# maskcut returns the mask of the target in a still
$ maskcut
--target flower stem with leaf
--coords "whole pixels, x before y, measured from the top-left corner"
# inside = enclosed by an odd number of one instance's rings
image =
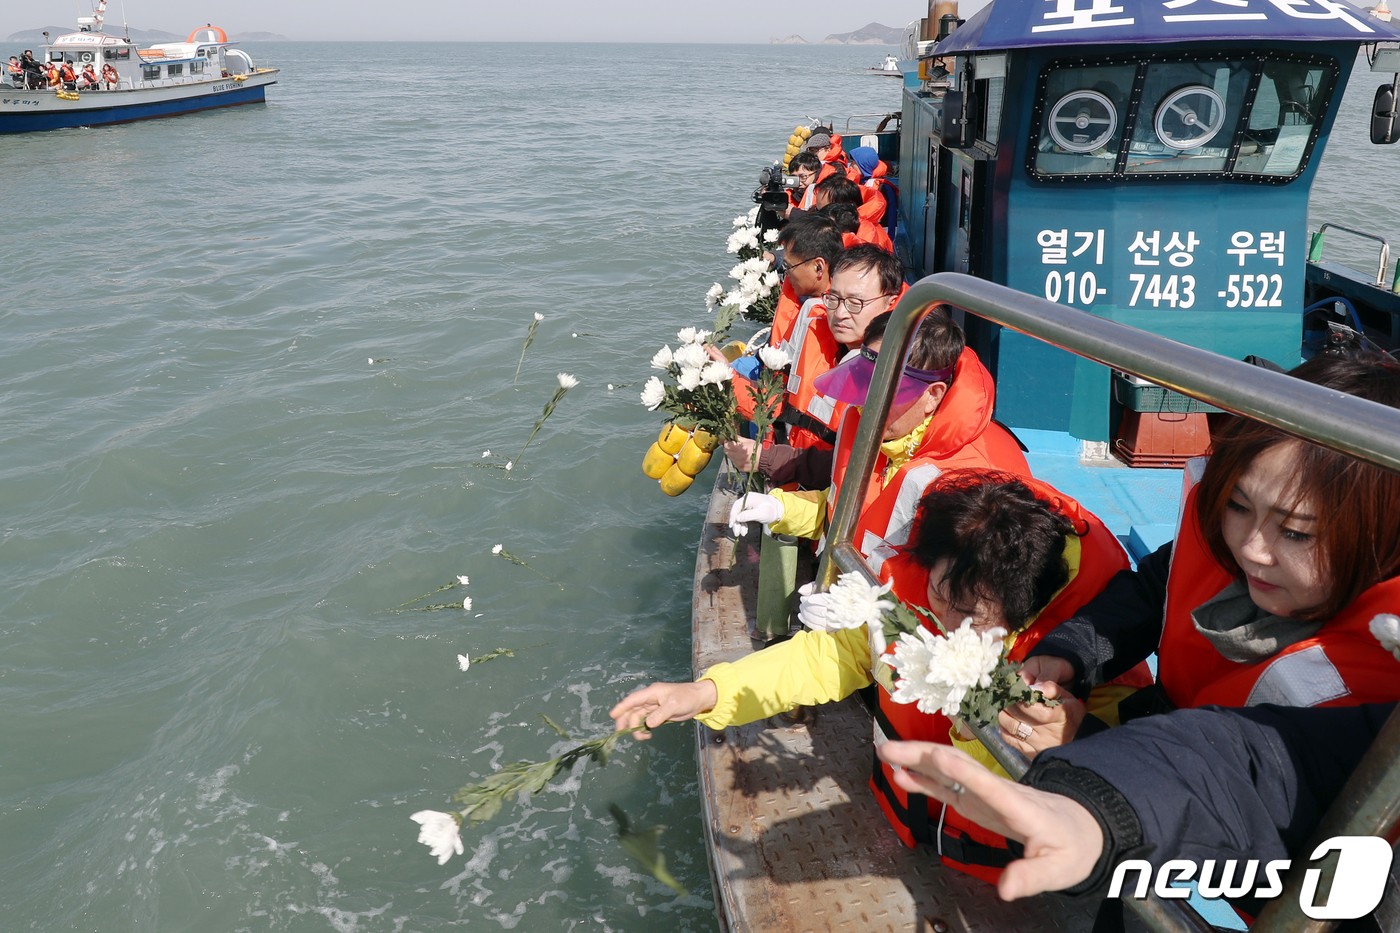
[[[513,383],[518,381],[519,374],[526,354],[535,337],[538,326],[543,321],[544,317],[541,313],[535,312],[525,338],[513,380]]]
[[[516,465],[520,463],[526,450],[567,392],[578,385],[578,379],[573,375],[566,373],[557,373],[558,386],[551,398],[545,405],[541,416],[535,423],[531,432],[521,450],[512,463]]]

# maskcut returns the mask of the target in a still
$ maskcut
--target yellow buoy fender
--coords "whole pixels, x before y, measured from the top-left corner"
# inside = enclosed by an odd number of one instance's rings
[[[693,482],[693,478],[681,470],[678,464],[672,466],[660,480],[661,490],[668,496],[678,496],[689,488]]]
[[[678,454],[688,439],[691,432],[687,429],[673,423],[669,423],[662,429],[657,442],[660,448],[668,454]]]
[[[677,467],[685,474],[692,477],[699,475],[710,462],[712,455],[710,451],[704,450],[696,444],[693,436],[683,447],[678,456],[676,462]]]
[[[675,457],[662,449],[658,443],[653,443],[646,452],[642,465],[642,472],[648,477],[655,480],[660,480],[675,462]]]

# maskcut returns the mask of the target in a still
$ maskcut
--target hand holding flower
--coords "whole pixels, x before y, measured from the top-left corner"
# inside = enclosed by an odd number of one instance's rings
[[[1021,677],[1028,684],[1033,686],[1043,683],[1053,682],[1068,687],[1074,681],[1074,671],[1070,662],[1062,658],[1046,655],[1038,655],[1026,659],[1021,666]]]
[[[1042,703],[1017,703],[1002,711],[997,718],[1003,739],[1032,759],[1041,751],[1068,743],[1074,738],[1086,713],[1085,705],[1057,683],[1050,681],[1034,685],[1042,692],[1045,699],[1059,701],[1053,707]]]
[[[714,708],[718,700],[715,684],[708,679],[685,683],[656,682],[631,693],[612,708],[609,713],[619,731],[643,727],[632,734],[639,740],[648,740],[652,734],[647,730],[671,721],[687,721],[702,713]]]

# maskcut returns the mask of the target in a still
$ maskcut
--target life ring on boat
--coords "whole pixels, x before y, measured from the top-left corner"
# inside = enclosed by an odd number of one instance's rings
[[[80,62],[89,63],[94,61],[94,54],[91,52],[82,52],[79,56]]]
[[[224,43],[229,42],[226,32],[221,28],[206,24],[206,27],[197,28],[188,35],[186,42],[191,43],[211,42]]]

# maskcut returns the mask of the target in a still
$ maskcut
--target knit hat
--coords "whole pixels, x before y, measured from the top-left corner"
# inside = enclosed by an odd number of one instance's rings
[[[811,136],[804,147],[805,149],[814,151],[818,149],[831,146],[832,142],[830,135],[823,133],[816,133]]]

